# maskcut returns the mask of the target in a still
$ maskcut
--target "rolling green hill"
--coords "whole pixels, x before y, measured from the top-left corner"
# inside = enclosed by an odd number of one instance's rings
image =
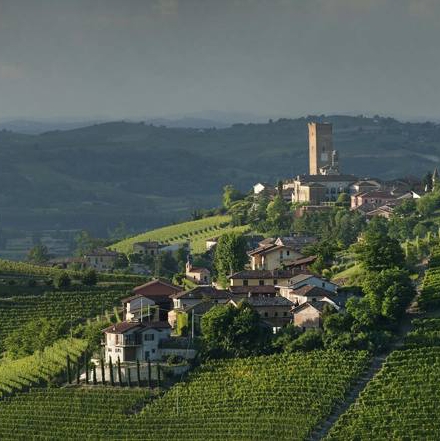
[[[111,249],[128,254],[132,253],[134,243],[145,241],[157,241],[167,244],[176,244],[189,242],[192,253],[201,253],[206,250],[205,243],[207,239],[233,231],[243,233],[249,230],[248,226],[231,227],[227,224],[231,221],[231,216],[214,216],[194,221],[185,222],[156,229],[128,238],[110,246]]]
[[[38,135],[24,135],[0,130],[0,198],[1,228],[12,228],[20,230],[64,230],[85,228],[100,236],[123,220],[132,232],[142,231],[186,219],[194,208],[218,206],[223,185],[230,183],[245,192],[257,181],[275,181],[280,178],[291,177],[307,170],[307,121],[324,119],[334,124],[334,145],[340,152],[342,170],[363,176],[373,175],[384,179],[410,174],[420,175],[433,168],[440,158],[440,127],[430,123],[402,123],[390,118],[371,118],[340,116],[321,116],[291,120],[285,119],[265,124],[238,124],[222,129],[192,129],[157,127],[140,123],[113,122],[72,130],[50,132]]]

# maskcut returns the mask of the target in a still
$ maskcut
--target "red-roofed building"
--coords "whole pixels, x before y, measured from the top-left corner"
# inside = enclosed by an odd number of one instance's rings
[[[157,279],[133,288],[133,295],[122,300],[123,306],[123,319],[126,320],[140,319],[142,315],[144,317],[150,313],[152,320],[166,321],[168,317],[168,313],[172,308],[172,300],[170,296],[181,291],[181,288],[161,279]]]

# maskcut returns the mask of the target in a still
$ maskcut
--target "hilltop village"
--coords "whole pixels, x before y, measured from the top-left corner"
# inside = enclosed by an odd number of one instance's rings
[[[247,194],[225,185],[220,208],[193,211],[192,219],[132,236],[120,234],[118,240],[102,240],[83,232],[78,236],[76,255],[53,259],[41,243],[30,249],[27,262],[0,260],[0,439],[9,439],[19,429],[20,438],[69,439],[279,439],[339,439],[352,439],[354,429],[361,439],[371,439],[371,423],[378,439],[425,439],[439,439],[432,397],[438,390],[440,307],[440,189],[437,170],[419,178],[405,178],[388,181],[348,174],[333,144],[331,124],[309,123],[309,173],[272,183],[257,182]],[[72,420],[77,424],[72,438]]]
[[[319,234],[295,232],[277,237],[265,237],[249,233],[245,236],[246,258],[240,271],[226,271],[222,281],[218,274],[212,274],[213,265],[196,265],[188,247],[182,249],[187,256],[183,280],[157,278],[134,289],[132,295],[122,300],[123,320],[105,329],[105,358],[107,362],[118,357],[123,362],[133,362],[137,360],[163,360],[171,354],[181,357],[195,357],[197,352],[171,348],[182,348],[181,338],[193,340],[202,334],[202,318],[219,304],[237,308],[244,303],[260,317],[261,325],[275,335],[289,324],[302,332],[309,330],[322,331],[325,314],[343,312],[347,301],[353,297],[358,298],[360,291],[341,286],[337,279],[332,281],[330,271],[324,268],[336,260],[319,254]],[[341,173],[338,152],[333,148],[332,125],[324,123],[309,123],[309,173],[271,185],[267,183],[255,183],[251,198],[253,210],[261,200],[274,201],[277,197],[292,206],[292,217],[306,219],[312,215],[324,216],[339,206],[350,212],[361,225],[376,217],[389,220],[398,207],[412,204],[436,186],[438,171],[434,171],[427,184],[412,177],[385,182],[369,177],[359,177]],[[133,243],[131,260],[142,262],[173,250],[173,246],[149,240]],[[116,265],[118,252],[102,249],[84,257],[87,265],[101,271]],[[204,261],[213,262],[220,237],[212,237],[205,241]],[[356,230],[351,224],[348,229]]]

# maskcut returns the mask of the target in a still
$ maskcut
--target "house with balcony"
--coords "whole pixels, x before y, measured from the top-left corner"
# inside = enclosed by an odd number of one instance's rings
[[[171,328],[168,322],[158,322],[124,321],[119,323],[114,324],[103,330],[104,335],[105,353],[105,360],[107,364],[111,360],[114,362],[119,358],[121,362],[136,362],[134,361],[160,360],[162,357],[160,346],[160,342],[170,339]]]

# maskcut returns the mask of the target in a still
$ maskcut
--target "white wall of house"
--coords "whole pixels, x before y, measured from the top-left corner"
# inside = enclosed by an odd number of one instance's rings
[[[296,283],[290,282],[290,286],[288,286],[292,289],[297,289],[303,287],[301,286],[310,285],[315,286],[326,290],[333,293],[337,291],[338,285],[331,282],[327,280],[314,276],[308,278],[307,279]]]
[[[252,270],[257,270],[261,269],[270,270],[280,269],[283,264],[289,264],[304,256],[288,247],[282,247],[284,248],[266,252],[267,253],[262,254],[258,254],[251,256],[251,266]]]
[[[159,349],[159,341],[170,338],[171,329],[157,329],[152,328],[139,331],[139,329],[130,330],[123,334],[114,334],[106,333],[105,356],[106,363],[110,361],[110,356],[114,363],[119,356],[121,362],[140,360],[144,361],[148,359],[152,360],[159,360],[161,357]]]

